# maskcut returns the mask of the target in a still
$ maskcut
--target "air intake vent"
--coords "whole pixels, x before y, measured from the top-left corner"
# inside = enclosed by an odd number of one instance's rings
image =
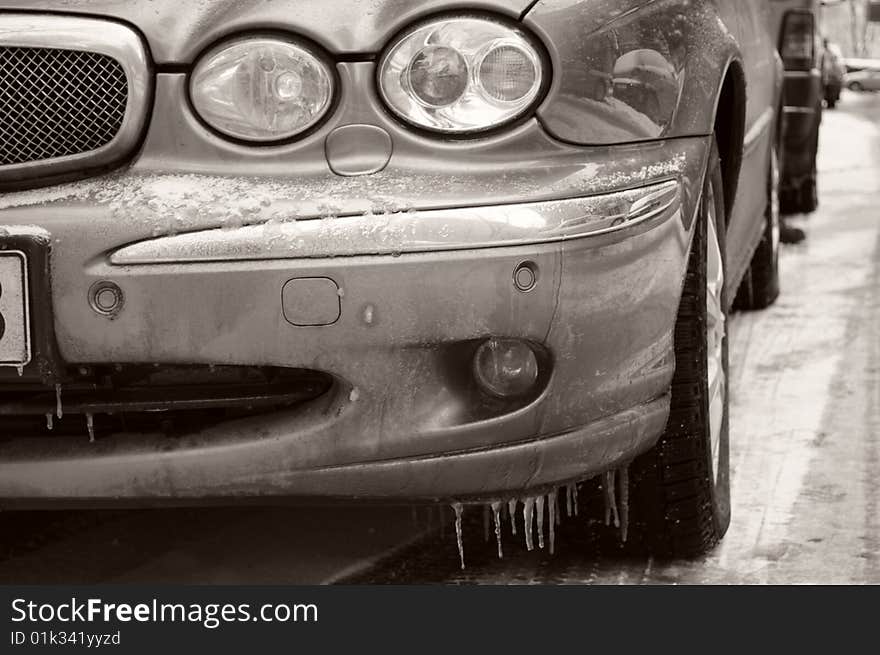
[[[67,156],[95,150],[111,142],[121,128],[128,99],[128,83],[121,65],[106,55],[72,50],[57,50],[46,48],[0,48],[0,166]]]
[[[128,84],[124,70],[120,64],[108,56],[99,53],[44,48],[0,47],[0,166],[25,163],[89,152],[97,149],[111,142],[122,127],[128,99]]]
[[[0,191],[14,190],[102,172],[121,164],[134,153],[145,128],[152,94],[152,73],[146,50],[138,34],[124,25],[103,19],[35,13],[0,13]]]

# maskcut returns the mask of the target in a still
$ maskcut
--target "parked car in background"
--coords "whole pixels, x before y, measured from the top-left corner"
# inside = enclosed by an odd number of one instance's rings
[[[482,503],[551,497],[559,487],[605,473],[607,490],[632,499],[630,538],[669,556],[702,553],[725,533],[729,520],[727,321],[735,294],[743,307],[764,308],[778,297],[778,164],[783,75],[765,1],[486,0],[469,7],[435,0],[375,0],[366,13],[355,0],[104,1],[61,5],[48,0],[0,0],[0,96],[6,103],[0,119],[0,276],[4,330],[0,335],[0,507],[52,507],[60,504],[193,503],[245,497]]]
[[[781,209],[786,214],[814,211],[818,205],[817,155],[825,89],[822,67],[823,56],[822,39],[819,34],[817,19],[820,0],[770,0],[772,12],[771,31],[777,35],[779,50],[785,66],[784,148],[782,156]]]
[[[841,92],[844,86],[847,72],[845,61],[839,46],[825,39],[823,53],[823,76],[825,87],[825,96],[826,106],[831,109],[835,108],[840,98]]]
[[[848,71],[845,77],[845,84],[848,89],[855,92],[872,91],[880,91],[880,61],[874,60],[847,60],[847,67]]]

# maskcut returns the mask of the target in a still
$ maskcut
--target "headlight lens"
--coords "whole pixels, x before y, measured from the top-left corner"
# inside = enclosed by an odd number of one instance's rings
[[[405,34],[390,46],[380,63],[379,82],[383,99],[397,115],[417,126],[442,132],[462,134],[487,130],[516,119],[532,106],[541,91],[544,76],[541,56],[531,39],[522,31],[499,22],[481,18],[450,18],[431,21]]]
[[[325,63],[303,46],[282,40],[270,38],[250,38],[219,46],[198,61],[191,77],[190,92],[194,107],[203,120],[217,130],[229,136],[246,140],[264,142],[286,139],[307,130],[322,118],[330,106],[333,95],[333,76]]]

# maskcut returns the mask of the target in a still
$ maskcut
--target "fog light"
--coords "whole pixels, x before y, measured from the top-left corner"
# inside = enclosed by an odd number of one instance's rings
[[[503,398],[522,396],[533,388],[538,376],[538,362],[532,349],[524,340],[493,338],[480,345],[474,357],[474,375],[481,388],[489,394]]]

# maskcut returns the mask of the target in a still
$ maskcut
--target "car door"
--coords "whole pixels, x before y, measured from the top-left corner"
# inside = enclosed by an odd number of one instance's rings
[[[753,248],[763,232],[763,218],[767,200],[766,177],[777,111],[776,100],[779,70],[776,55],[775,39],[771,35],[768,26],[770,20],[768,3],[763,0],[748,0],[734,3],[718,2],[719,10],[727,14],[728,28],[733,30],[740,47],[746,82],[747,94],[742,167],[728,234],[729,265],[734,268],[745,266]]]

